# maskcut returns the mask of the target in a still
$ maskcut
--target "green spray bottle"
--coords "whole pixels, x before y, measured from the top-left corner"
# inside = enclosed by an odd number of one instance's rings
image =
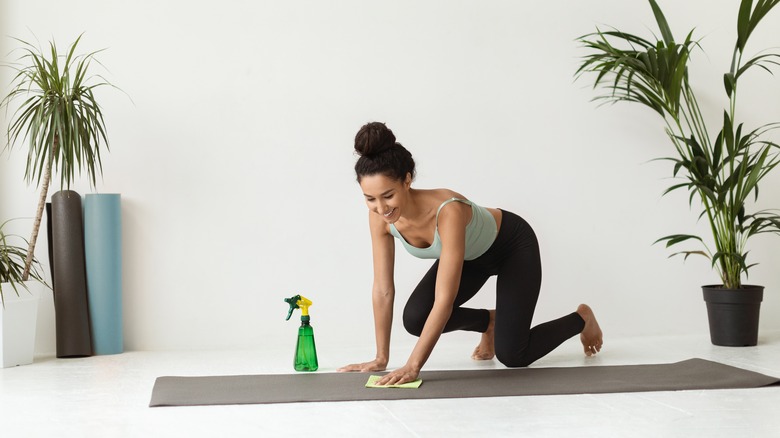
[[[301,310],[301,325],[298,331],[298,336],[294,359],[294,369],[297,371],[316,371],[318,368],[318,363],[315,344],[313,329],[310,323],[310,317],[308,312],[308,308],[313,302],[300,295],[296,295],[292,297],[283,299],[290,305],[286,320],[289,320],[294,310],[300,308]]]

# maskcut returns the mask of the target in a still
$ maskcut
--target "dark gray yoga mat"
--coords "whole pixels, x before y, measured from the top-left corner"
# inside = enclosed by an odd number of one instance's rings
[[[323,373],[189,377],[159,377],[154,384],[150,407],[308,402],[453,398],[631,392],[713,389],[755,388],[780,384],[780,379],[722,364],[701,359],[691,359],[673,364],[505,369],[445,371],[423,371],[420,376],[423,382],[419,389],[373,389],[364,387],[369,375],[365,373]]]
[[[52,197],[51,218],[52,236],[53,286],[55,306],[56,354],[57,358],[90,356],[92,352],[87,294],[81,196],[73,191],[58,191]]]

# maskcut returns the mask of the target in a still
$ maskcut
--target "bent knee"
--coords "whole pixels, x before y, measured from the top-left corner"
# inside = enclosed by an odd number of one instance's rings
[[[403,317],[403,321],[404,327],[408,333],[419,337],[421,334],[428,315],[423,313],[416,309],[412,309],[408,307],[404,310]]]
[[[525,354],[525,349],[519,349],[511,351],[496,349],[495,354],[498,361],[507,367],[513,368],[526,367],[530,365],[533,361],[528,359]]]

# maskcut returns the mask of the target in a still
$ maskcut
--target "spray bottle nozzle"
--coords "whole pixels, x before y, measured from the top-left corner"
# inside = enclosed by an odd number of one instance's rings
[[[308,307],[313,304],[310,300],[300,295],[296,295],[289,298],[285,298],[284,301],[288,303],[290,307],[288,313],[286,320],[289,320],[294,310],[300,308],[302,311],[302,316],[309,316],[308,311]]]

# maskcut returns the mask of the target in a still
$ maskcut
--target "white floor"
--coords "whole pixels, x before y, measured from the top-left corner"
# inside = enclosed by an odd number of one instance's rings
[[[2,436],[101,437],[297,436],[326,437],[465,437],[480,436],[571,437],[780,437],[780,387],[745,390],[717,390],[615,394],[370,402],[310,403],[268,405],[148,408],[154,378],[163,375],[204,375],[290,373],[291,350],[251,351],[193,352],[128,352],[120,355],[73,359],[36,358],[35,364],[0,370],[0,428]],[[664,363],[699,357],[780,377],[780,332],[762,333],[758,347],[732,348],[712,346],[706,336],[623,339],[607,339],[604,351],[597,358],[583,358],[577,340],[571,340],[533,366],[577,366]],[[456,369],[501,366],[495,362],[477,363],[467,358],[474,343],[462,337],[443,337],[426,369]],[[350,361],[357,361],[358,350],[320,352],[321,372],[328,372]]]

